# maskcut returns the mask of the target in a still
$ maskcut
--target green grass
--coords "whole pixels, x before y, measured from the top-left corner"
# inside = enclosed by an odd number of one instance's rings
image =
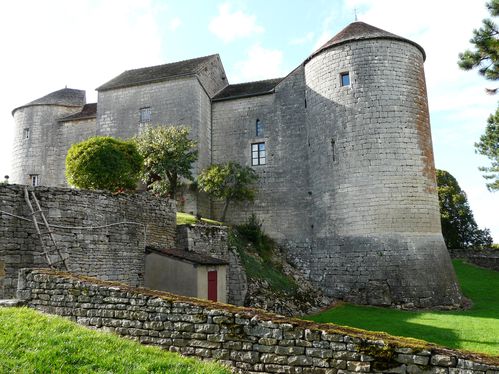
[[[194,224],[203,223],[213,225],[223,225],[221,222],[205,218],[201,218],[201,220],[199,220],[193,215],[186,213],[181,212],[177,212],[176,220],[176,224],[178,225],[185,224]]]
[[[479,268],[457,260],[453,262],[463,292],[473,303],[473,308],[463,311],[423,311],[413,312],[391,309],[343,304],[319,314],[306,318],[317,322],[328,322],[376,331],[383,331],[393,335],[417,338],[449,347],[495,355],[499,355],[499,272]]]
[[[58,316],[49,316],[27,308],[0,308],[0,373],[7,373],[183,373],[230,374],[229,370],[215,363],[203,362],[188,358],[153,347],[144,346],[132,341],[107,333],[87,329]]]
[[[283,273],[279,267],[279,265],[272,262],[271,257],[272,248],[258,249],[253,242],[249,240],[232,228],[229,232],[228,242],[230,246],[236,248],[240,256],[246,274],[249,278],[263,280],[267,281],[273,291],[283,294],[290,295],[294,295],[299,287],[294,280]],[[268,240],[265,244],[265,246],[269,245]]]

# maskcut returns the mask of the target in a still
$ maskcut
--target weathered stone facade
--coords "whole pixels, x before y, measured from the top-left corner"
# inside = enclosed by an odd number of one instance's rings
[[[269,373],[374,373],[379,372],[404,374],[425,373],[452,374],[499,374],[499,361],[495,358],[475,355],[471,356],[420,341],[397,338],[381,333],[374,333],[326,324],[318,324],[287,318],[255,309],[233,307],[144,289],[136,289],[115,283],[105,282],[42,269],[36,270],[24,269],[20,275],[18,296],[31,307],[47,313],[62,315],[81,324],[106,330],[138,341],[187,355],[194,355],[204,359],[212,359],[230,366],[238,373],[264,372]]]
[[[143,285],[144,275],[144,251],[146,244],[169,248],[175,246],[175,204],[169,200],[152,198],[149,194],[113,195],[108,193],[72,190],[65,188],[55,188],[37,187],[32,189],[35,193],[43,211],[52,228],[57,246],[66,258],[69,270],[75,273],[94,276],[104,280],[114,280],[137,286]],[[47,261],[42,253],[40,241],[31,218],[31,213],[25,201],[23,185],[0,186],[0,258],[0,299],[14,297],[17,285],[18,271],[26,267],[48,267]],[[53,246],[45,235],[44,242],[49,249]],[[42,222],[38,214],[37,221]],[[41,229],[46,230],[42,224]]]
[[[229,86],[218,54],[159,66],[128,71],[98,88],[99,96],[95,116],[95,134],[129,137],[139,133],[146,123],[155,124],[187,125],[198,144],[199,159],[193,170],[195,175],[206,166],[231,160],[254,168],[259,176],[257,196],[253,204],[235,204],[229,209],[228,220],[233,223],[245,221],[252,212],[263,222],[265,231],[287,248],[289,260],[329,296],[368,304],[419,307],[460,305],[462,299],[441,233],[423,63],[425,57],[423,49],[413,42],[361,22],[355,22],[348,26],[308,58],[285,78]],[[69,129],[69,122],[82,121],[73,97],[81,98],[77,91],[65,89],[14,110],[17,131],[14,156],[14,183],[25,183],[29,175],[39,173],[41,184],[58,185],[63,179],[63,169],[51,171],[61,166],[61,158],[56,162],[44,151],[53,149],[55,155],[63,155],[72,141],[77,141],[93,132],[90,119]],[[189,195],[184,210],[219,218],[221,205],[195,193]],[[25,127],[32,128],[33,138],[29,144],[21,139]],[[258,143],[264,143],[265,153],[254,153],[251,148]],[[141,119],[142,110],[147,110],[147,119]],[[66,134],[57,143],[56,139],[62,131]],[[72,101],[57,99],[71,95]],[[72,131],[82,124],[82,132]]]

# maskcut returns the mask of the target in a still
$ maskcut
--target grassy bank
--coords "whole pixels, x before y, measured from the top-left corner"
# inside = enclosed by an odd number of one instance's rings
[[[5,373],[167,373],[184,373],[229,374],[230,371],[214,363],[207,363],[188,358],[153,347],[147,347],[135,342],[120,338],[111,334],[87,329],[60,317],[45,315],[36,311],[24,308],[0,308],[0,372]]]
[[[422,339],[449,347],[485,353],[493,355],[499,355],[499,272],[479,268],[462,262],[458,260],[453,262],[463,292],[473,303],[473,308],[463,311],[423,311],[413,312],[390,309],[343,304],[319,314],[306,318],[318,322],[331,322],[337,324],[351,326],[374,331],[382,331],[395,335]]]

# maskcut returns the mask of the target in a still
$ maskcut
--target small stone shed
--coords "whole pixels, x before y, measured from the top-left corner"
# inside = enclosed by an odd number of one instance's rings
[[[184,250],[174,249],[160,249],[149,246],[146,249],[145,272],[145,287],[157,290],[171,292],[176,294],[195,297],[223,303],[227,302],[227,286],[226,278],[228,262],[213,257]]]

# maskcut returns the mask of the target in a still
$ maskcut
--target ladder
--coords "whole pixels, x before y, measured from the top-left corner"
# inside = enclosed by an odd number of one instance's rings
[[[36,206],[36,211],[34,210],[27,187],[25,187],[24,190],[25,200],[30,210],[34,226],[39,237],[43,253],[50,268],[69,271],[65,259],[61,254],[54,239],[53,233],[40,206],[39,202],[33,190],[31,193],[31,197]],[[36,216],[39,212],[46,230],[45,232],[41,232]],[[47,248],[44,241],[43,235],[47,235],[52,243],[53,248]]]

